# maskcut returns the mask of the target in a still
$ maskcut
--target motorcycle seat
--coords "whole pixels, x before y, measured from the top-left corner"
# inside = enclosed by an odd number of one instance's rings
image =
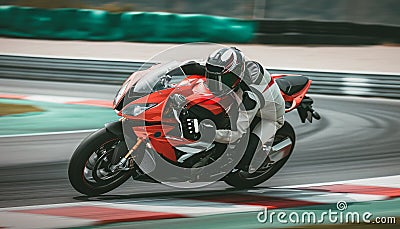
[[[281,91],[288,95],[292,95],[300,91],[305,87],[308,82],[309,79],[307,77],[301,76],[283,76],[283,77],[276,79],[275,80],[275,81],[278,85]]]

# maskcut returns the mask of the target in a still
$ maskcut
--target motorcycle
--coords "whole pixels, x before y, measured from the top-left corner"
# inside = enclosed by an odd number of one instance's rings
[[[206,181],[223,181],[232,186],[239,188],[253,187],[266,181],[281,169],[292,153],[295,145],[296,137],[293,128],[288,121],[276,132],[271,148],[263,147],[267,155],[259,168],[252,172],[241,170],[236,167],[240,159],[232,159],[234,154],[243,155],[232,151],[240,146],[245,147],[245,143],[237,143],[232,147],[228,145],[212,142],[211,130],[232,128],[232,123],[227,116],[227,110],[235,110],[231,101],[225,102],[223,98],[213,95],[204,84],[205,80],[204,76],[196,75],[186,75],[180,68],[182,62],[174,61],[163,64],[154,65],[148,69],[135,72],[123,83],[113,102],[113,108],[121,118],[118,122],[109,123],[84,139],[77,148],[73,154],[69,164],[68,173],[71,184],[78,192],[90,196],[96,196],[113,190],[131,178],[138,181],[153,182],[168,184],[203,184],[202,177],[211,178]],[[297,75],[276,74],[271,77],[278,84],[286,104],[286,113],[297,109],[300,118],[303,123],[307,120],[312,123],[313,118],[320,119],[319,114],[313,110],[313,100],[306,95],[312,81],[306,77]],[[204,169],[208,166],[213,169]]]

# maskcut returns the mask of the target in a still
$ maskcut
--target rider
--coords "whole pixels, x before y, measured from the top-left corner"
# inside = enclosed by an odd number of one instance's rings
[[[237,95],[243,106],[239,110],[235,130],[217,129],[215,135],[215,141],[221,143],[227,144],[236,142],[251,131],[244,155],[237,167],[244,170],[255,170],[260,164],[256,165],[252,162],[257,162],[253,158],[255,152],[260,152],[267,143],[271,144],[276,131],[284,124],[284,116],[285,104],[279,88],[270,75],[258,62],[252,61],[246,61],[244,56],[241,51],[234,47],[222,48],[212,53],[208,58],[205,66],[192,62],[182,66],[182,70],[187,74],[192,74],[205,75],[206,79],[206,83],[211,91],[218,96],[223,96],[233,92]]]

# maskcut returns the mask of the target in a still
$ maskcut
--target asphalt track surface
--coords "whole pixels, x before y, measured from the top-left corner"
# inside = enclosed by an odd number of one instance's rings
[[[322,119],[313,123],[301,124],[296,112],[286,115],[287,120],[294,126],[297,136],[297,142],[293,156],[279,173],[258,187],[269,187],[310,183],[335,181],[400,174],[400,164],[398,159],[400,144],[400,101],[368,98],[321,96],[314,96],[315,103],[314,107],[321,114]],[[69,133],[69,134],[0,138],[0,207],[6,207],[73,202],[86,200],[70,186],[67,176],[68,160],[75,148],[88,133]],[[44,94],[51,95],[72,96],[106,99],[112,99],[118,87],[94,84],[80,84],[45,82],[35,82],[16,80],[2,80],[0,82],[0,92],[5,93]],[[139,197],[171,195],[177,193],[196,192],[200,193],[230,189],[225,183],[219,182],[204,188],[193,190],[177,189],[158,184],[141,183],[128,180],[124,185],[100,198],[114,199],[134,199]]]

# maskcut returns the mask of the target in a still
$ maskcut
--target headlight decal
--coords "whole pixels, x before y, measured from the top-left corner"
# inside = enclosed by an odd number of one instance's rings
[[[127,106],[122,110],[122,114],[124,115],[137,116],[144,112],[145,111],[157,105],[158,104],[153,103],[150,103],[146,104],[132,104]]]

